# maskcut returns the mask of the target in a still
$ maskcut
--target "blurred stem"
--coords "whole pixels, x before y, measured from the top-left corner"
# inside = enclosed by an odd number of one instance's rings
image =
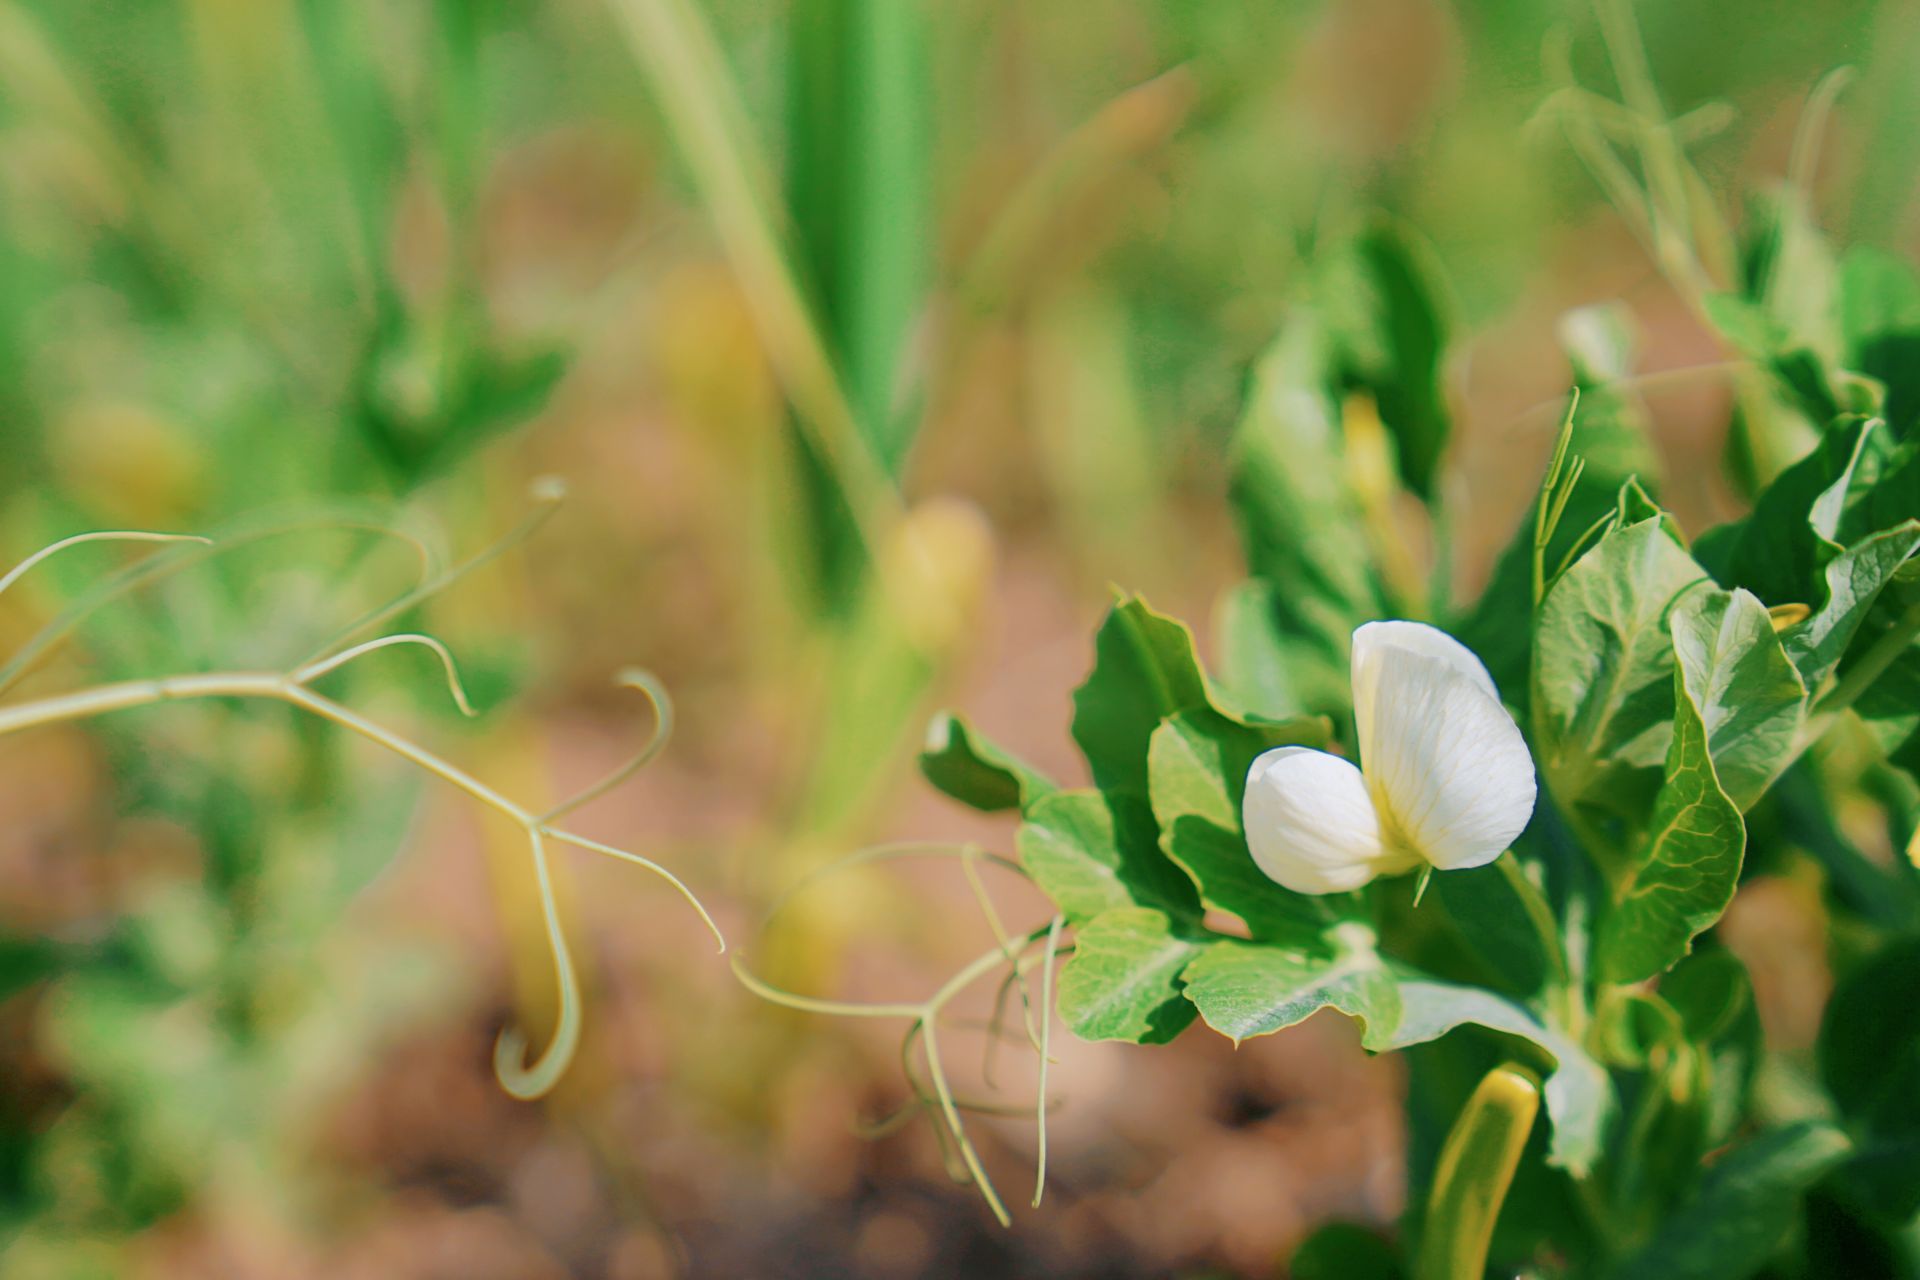
[[[808,304],[781,237],[768,194],[772,185],[724,59],[706,22],[688,0],[609,0],[666,118],[666,122],[742,285],[771,361],[811,441],[839,481],[866,546],[878,547],[901,516],[901,501],[893,482],[859,425],[857,414],[837,371],[828,342]]]
[[[1908,608],[1873,644],[1817,703],[1804,733],[1802,747],[1818,739],[1841,713],[1848,709],[1920,636],[1920,602]]]
[[[338,668],[332,661],[289,674],[240,672],[200,674],[123,682],[0,708],[0,735],[158,703],[213,698],[261,699],[286,703],[356,733],[452,785],[515,822],[527,835],[559,994],[558,1020],[545,1052],[530,1064],[524,1062],[525,1042],[514,1027],[501,1032],[493,1063],[502,1086],[518,1098],[535,1098],[549,1091],[569,1065],[581,1030],[579,985],[560,922],[549,862],[548,841],[559,841],[640,865],[663,877],[694,907],[725,951],[725,942],[715,922],[686,885],[664,867],[644,857],[608,846],[556,827],[448,761],[395,732],[305,687],[304,682]]]

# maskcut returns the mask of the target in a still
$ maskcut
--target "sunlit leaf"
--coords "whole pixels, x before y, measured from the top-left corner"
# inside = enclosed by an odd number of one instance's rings
[[[1363,1044],[1375,1050],[1386,1047],[1402,1017],[1399,986],[1372,945],[1338,938],[1323,948],[1312,949],[1221,939],[1211,944],[1186,970],[1187,994],[1209,1026],[1238,1043],[1248,1038],[1269,1034],[1301,1022],[1324,1007],[1332,1007],[1361,1022]]]
[[[1172,1039],[1194,1019],[1194,1008],[1181,993],[1180,975],[1206,944],[1189,937],[1163,912],[1141,907],[1121,907],[1104,912],[1076,931],[1073,956],[1058,975],[1058,1008],[1067,1024],[1081,1039],[1163,1043]]]
[[[1071,922],[1080,923],[1113,908],[1136,906],[1157,908],[1183,919],[1198,919],[1200,903],[1189,880],[1161,851],[1155,819],[1145,800],[1127,793],[1069,790],[1047,794],[1032,804],[1016,838],[1022,864]]]
[[[1688,952],[1693,937],[1712,925],[1731,902],[1745,848],[1745,831],[1740,811],[1718,783],[1709,749],[1706,728],[1684,668],[1675,674],[1675,719],[1663,784],[1656,799],[1651,824],[1622,897],[1601,922],[1597,964],[1604,981],[1637,982],[1667,969]]]
[[[1743,588],[1729,593],[1702,583],[1684,595],[1673,611],[1671,625],[1676,653],[1705,729],[1716,774],[1725,793],[1743,810],[1750,808],[1793,757],[1807,706],[1806,689],[1775,632],[1765,605]]]

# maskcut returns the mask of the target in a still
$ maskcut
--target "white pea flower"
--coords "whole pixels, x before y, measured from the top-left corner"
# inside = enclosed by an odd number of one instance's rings
[[[1430,865],[1440,871],[1481,866],[1496,859],[1527,824],[1536,800],[1535,770],[1520,730],[1501,702],[1489,673],[1469,649],[1436,628],[1404,620],[1363,624],[1353,635],[1351,669],[1358,744],[1364,771],[1340,756],[1302,747],[1280,747],[1261,754],[1249,769],[1242,817],[1251,854],[1264,873],[1287,888],[1310,895],[1351,891],[1373,879]]]

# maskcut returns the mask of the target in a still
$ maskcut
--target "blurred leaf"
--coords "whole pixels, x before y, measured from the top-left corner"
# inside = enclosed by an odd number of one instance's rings
[[[1208,1025],[1236,1042],[1285,1029],[1330,1006],[1362,1023],[1362,1043],[1371,1049],[1383,1049],[1400,1022],[1402,1005],[1399,987],[1370,943],[1335,936],[1328,944],[1309,948],[1220,939],[1208,946],[1186,970],[1187,995]]]
[[[919,756],[920,770],[932,785],[956,800],[987,813],[1024,808],[1056,789],[1053,783],[1020,760],[980,736],[958,715],[943,710],[930,721],[927,742]]]
[[[1607,533],[1552,586],[1539,612],[1535,643],[1532,698],[1537,747],[1558,799],[1569,805],[1581,801],[1607,765],[1617,761],[1635,767],[1656,764],[1665,746],[1672,712],[1673,648],[1665,617],[1674,600],[1704,574],[1670,536],[1657,518]]]
[[[1701,1101],[1706,1107],[1704,1141],[1709,1148],[1727,1142],[1747,1115],[1748,1098],[1764,1051],[1758,1008],[1747,971],[1737,956],[1723,949],[1698,951],[1684,959],[1660,980],[1659,996],[1680,1018],[1684,1035],[1707,1057],[1708,1082]]]
[[[1447,335],[1434,268],[1425,253],[1392,226],[1378,225],[1359,235],[1349,247],[1326,260],[1316,294],[1339,344],[1346,384],[1369,390],[1396,444],[1400,472],[1408,488],[1424,500],[1433,501],[1439,465],[1447,443],[1450,427],[1440,375]]]
[[[1059,1011],[1069,1027],[1082,1039],[1161,1043],[1169,1042],[1194,1020],[1194,1008],[1181,994],[1180,975],[1205,944],[1185,936],[1163,912],[1141,907],[1120,907],[1104,912],[1076,930],[1073,955],[1057,978]]]
[[[1687,955],[1693,937],[1714,923],[1733,899],[1745,846],[1745,831],[1739,808],[1727,796],[1716,778],[1704,722],[1684,665],[1674,673],[1675,719],[1663,784],[1655,802],[1650,831],[1636,859],[1625,895],[1601,921],[1596,962],[1603,981],[1634,982],[1654,976]]]
[[[1070,790],[1045,794],[1031,805],[1016,838],[1021,863],[1071,923],[1080,924],[1113,908],[1154,907],[1181,921],[1197,921],[1201,906],[1190,881],[1162,852],[1154,816],[1143,799],[1121,792]]]
[[[1839,318],[1848,367],[1875,379],[1886,388],[1881,411],[1898,439],[1908,436],[1920,411],[1920,278],[1909,263],[1862,243],[1849,249],[1840,263]]]
[[[0,933],[0,1001],[56,972],[61,966],[61,951],[45,940]]]
[[[1335,1222],[1321,1227],[1296,1249],[1288,1265],[1288,1275],[1294,1280],[1401,1280],[1404,1275],[1396,1250],[1391,1243],[1373,1231],[1359,1225]]]
[[[1333,392],[1337,355],[1316,313],[1298,308],[1288,314],[1278,339],[1259,361],[1233,444],[1231,494],[1252,574],[1274,589],[1270,605],[1282,610],[1282,631],[1318,645],[1317,659],[1334,667],[1340,690],[1345,684],[1345,646],[1354,624],[1380,615],[1384,603],[1373,575],[1360,506],[1347,485],[1337,405]]]
[[[1314,937],[1329,917],[1329,902],[1288,891],[1259,870],[1247,848],[1240,815],[1247,772],[1255,756],[1272,747],[1291,744],[1324,746],[1327,738],[1325,722],[1303,717],[1290,729],[1239,725],[1209,708],[1178,713],[1153,732],[1149,753],[1150,794],[1165,853],[1191,877],[1206,905],[1239,915],[1255,937]]]
[[[1840,1130],[1819,1121],[1806,1121],[1767,1132],[1719,1159],[1707,1172],[1697,1193],[1662,1224],[1652,1239],[1620,1262],[1610,1273],[1615,1280],[1741,1280],[1759,1273],[1794,1228],[1802,1195],[1845,1157],[1850,1145]]]
[[[1556,1064],[1545,1079],[1543,1091],[1553,1128],[1549,1149],[1549,1163],[1583,1177],[1600,1157],[1606,1128],[1615,1106],[1609,1073],[1578,1044],[1545,1024],[1528,1009],[1483,989],[1424,980],[1402,979],[1399,992],[1405,1013],[1384,1049],[1396,1050],[1433,1041],[1460,1027],[1470,1025],[1522,1038],[1543,1050]]]
[[[1194,652],[1192,636],[1184,624],[1154,612],[1141,598],[1129,595],[1115,604],[1096,636],[1094,667],[1084,683],[1075,690],[1072,735],[1089,763],[1096,784],[1104,789],[1120,788],[1148,794],[1147,755],[1150,738],[1163,717],[1208,704],[1206,682]]]
[[[1793,756],[1806,711],[1807,691],[1781,644],[1765,606],[1744,588],[1729,593],[1701,583],[1680,597],[1670,621],[1678,663],[1684,669],[1686,686],[1695,693],[1715,772],[1725,793],[1743,811],[1751,807]]]
[[[1821,1080],[1861,1144],[1840,1177],[1849,1197],[1889,1224],[1904,1223],[1920,1210],[1920,939],[1907,938],[1887,946],[1838,986],[1827,1008],[1818,1044]]]

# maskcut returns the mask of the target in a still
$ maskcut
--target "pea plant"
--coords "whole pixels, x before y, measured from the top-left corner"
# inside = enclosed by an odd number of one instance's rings
[[[921,1095],[1000,1214],[939,1063],[938,1023],[955,989],[991,975],[1084,1038],[1159,1045],[1197,1027],[1243,1045],[1330,1008],[1353,1020],[1365,1049],[1409,1057],[1410,1209],[1396,1244],[1348,1227],[1311,1237],[1293,1262],[1299,1275],[1462,1277],[1498,1274],[1719,1277],[1834,1273],[1839,1259],[1900,1256],[1903,1226],[1920,1207],[1920,1137],[1911,1102],[1920,1053],[1915,763],[1920,761],[1920,455],[1912,357],[1920,341],[1920,280],[1901,262],[1858,251],[1809,284],[1826,327],[1775,323],[1763,278],[1709,303],[1769,405],[1806,423],[1813,447],[1758,488],[1747,516],[1691,535],[1663,505],[1626,324],[1609,309],[1573,313],[1562,330],[1576,378],[1538,495],[1478,600],[1456,604],[1416,558],[1403,516],[1416,503],[1433,546],[1445,545],[1443,321],[1430,268],[1398,232],[1376,227],[1325,259],[1256,371],[1233,443],[1233,499],[1251,574],[1220,601],[1211,666],[1186,625],[1123,593],[1101,623],[1070,725],[1093,785],[1062,787],[949,714],[937,718],[921,766],[933,785],[974,809],[1018,814],[1014,860],[962,849],[970,872],[990,862],[1031,877],[1059,915],[1010,933],[982,897],[1000,944],[924,1004],[856,1006],[765,990],[801,1008],[908,1020],[908,1059],[931,1069]],[[1768,1051],[1747,969],[1715,931],[1745,880],[1771,874],[1818,882],[1839,984],[1815,1055]],[[1045,1058],[1045,1019],[1028,1011],[1028,1036]]]
[[[581,835],[561,820],[625,782],[659,753],[673,729],[672,703],[658,679],[642,669],[623,670],[616,681],[646,698],[654,713],[653,731],[644,746],[608,776],[558,805],[539,809],[519,802],[407,735],[321,692],[317,686],[377,652],[401,647],[423,649],[439,664],[452,702],[464,716],[476,715],[450,649],[431,633],[387,628],[532,534],[561,502],[565,491],[557,480],[536,481],[532,513],[500,541],[451,566],[441,566],[424,542],[393,527],[337,515],[256,522],[219,538],[140,531],[95,531],[56,540],[0,576],[1,595],[42,563],[75,547],[104,542],[172,544],[157,555],[103,580],[33,634],[0,668],[0,693],[10,689],[70,639],[83,622],[109,604],[219,556],[262,542],[321,531],[345,531],[410,545],[419,555],[419,571],[412,586],[348,622],[301,659],[283,668],[194,671],[148,675],[0,703],[0,736],[156,705],[202,700],[278,703],[364,739],[504,816],[524,833],[556,984],[556,1021],[546,1046],[535,1055],[518,1028],[505,1028],[496,1045],[494,1067],[501,1086],[516,1098],[536,1098],[548,1092],[565,1072],[577,1047],[582,1025],[581,995],[554,891],[550,862],[554,846],[569,846],[635,864],[663,877],[697,911],[724,952],[719,927],[687,885],[667,868],[639,854]]]

